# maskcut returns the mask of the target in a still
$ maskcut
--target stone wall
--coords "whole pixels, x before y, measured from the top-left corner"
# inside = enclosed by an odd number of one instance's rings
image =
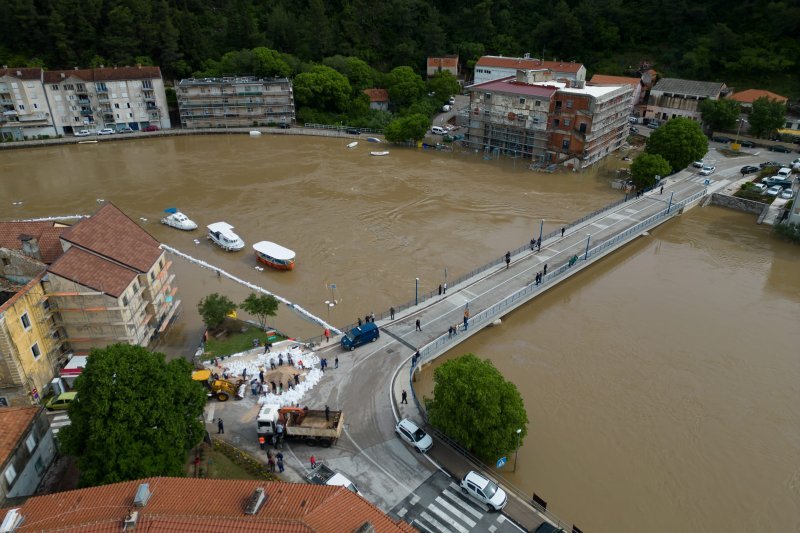
[[[717,193],[713,193],[711,199],[711,204],[725,207],[753,214],[760,214],[768,208],[768,204],[740,198],[734,196]]]

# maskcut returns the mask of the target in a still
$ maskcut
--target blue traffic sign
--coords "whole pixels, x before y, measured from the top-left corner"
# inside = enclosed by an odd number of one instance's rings
[[[496,468],[502,468],[507,462],[507,457],[504,456],[504,457],[499,458],[496,463]]]

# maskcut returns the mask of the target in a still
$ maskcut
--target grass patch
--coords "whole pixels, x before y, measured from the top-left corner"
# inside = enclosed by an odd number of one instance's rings
[[[757,189],[747,187],[743,187],[743,188],[736,192],[733,196],[740,198],[754,201],[765,204],[770,204],[774,201],[775,197],[768,196],[763,194]]]
[[[726,157],[735,157],[750,156],[753,154],[741,151],[736,151],[729,149],[725,148],[721,148],[717,151]]]
[[[253,339],[258,339],[259,346],[263,346],[264,342],[275,343],[288,338],[271,329],[266,332],[254,326],[247,324],[239,323],[242,329],[232,331],[229,329],[227,334],[219,338],[211,336],[205,345],[205,351],[202,358],[204,360],[210,360],[215,357],[226,356],[252,349],[254,344]],[[275,333],[272,336],[267,334],[271,332]]]
[[[220,440],[214,440],[213,447],[204,442],[189,454],[186,473],[190,477],[198,477],[216,479],[269,480],[278,480],[275,476],[267,471],[267,467],[248,454]],[[195,465],[195,459],[198,455],[200,460]]]

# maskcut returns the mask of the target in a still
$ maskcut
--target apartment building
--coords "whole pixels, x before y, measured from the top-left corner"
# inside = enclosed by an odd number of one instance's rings
[[[516,75],[517,70],[534,70],[549,69],[553,74],[553,79],[560,80],[585,80],[586,70],[582,64],[573,62],[555,61],[548,61],[532,58],[526,53],[523,57],[483,56],[477,61],[474,71],[474,84],[478,84],[507,77]]]
[[[4,111],[0,119],[0,135],[7,139],[19,140],[44,136],[70,135],[82,129],[94,130],[104,128],[140,130],[152,125],[164,130],[171,127],[163,81],[159,67],[132,67],[81,69],[48,71],[36,68],[5,68],[0,71],[0,103]]]
[[[644,119],[651,119],[663,121],[678,117],[684,117],[697,121],[701,121],[701,113],[699,108],[700,102],[706,99],[716,100],[728,93],[724,83],[677,79],[671,78],[661,78],[651,89],[644,115]]]
[[[626,136],[632,89],[631,85],[613,86],[586,86],[583,81],[560,82],[552,80],[552,72],[545,70],[518,70],[516,76],[469,86],[470,102],[468,129],[465,141],[472,148],[493,154],[520,155],[542,164],[566,164],[579,169],[592,165],[620,147]]]
[[[272,124],[291,124],[295,117],[295,109],[292,82],[287,78],[226,77],[222,78],[187,79],[179,81],[177,93],[182,126],[186,128],[217,128],[266,126]]]
[[[8,499],[29,496],[35,492],[55,456],[56,448],[48,418],[41,407],[24,406],[26,407],[0,407],[0,427],[4,428],[0,434],[0,507],[5,507]]]
[[[642,96],[642,88],[643,86],[641,78],[599,74],[594,74],[587,84],[594,86],[603,86],[607,85],[612,86],[630,85],[632,89],[630,105],[631,115],[635,107],[640,103]]]
[[[548,119],[557,87],[537,83],[550,78],[550,71],[546,70],[518,70],[516,75],[497,80],[492,80],[466,87],[470,95],[469,117],[466,124],[467,130],[464,142],[474,150],[480,150],[490,154],[500,153],[528,157],[540,161],[544,160],[547,152],[549,135],[547,129]]]
[[[437,72],[444,71],[450,72],[454,77],[458,78],[460,73],[459,64],[459,55],[450,55],[438,57],[428,56],[427,61],[426,72],[427,78],[432,78]]]

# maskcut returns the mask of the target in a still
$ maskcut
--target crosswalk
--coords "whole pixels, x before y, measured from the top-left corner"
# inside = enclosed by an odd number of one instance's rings
[[[486,531],[490,533],[498,531],[519,531],[515,528],[509,529],[512,524],[501,514],[488,513],[476,503],[462,494],[460,488],[455,482],[450,481],[437,493],[424,500],[419,496],[415,496],[407,500],[395,511],[398,516],[421,531],[433,533],[445,532],[460,533],[469,533],[475,531]]]
[[[61,428],[72,424],[67,414],[68,413],[59,413],[51,417],[50,424],[52,430],[54,435],[58,433]]]

